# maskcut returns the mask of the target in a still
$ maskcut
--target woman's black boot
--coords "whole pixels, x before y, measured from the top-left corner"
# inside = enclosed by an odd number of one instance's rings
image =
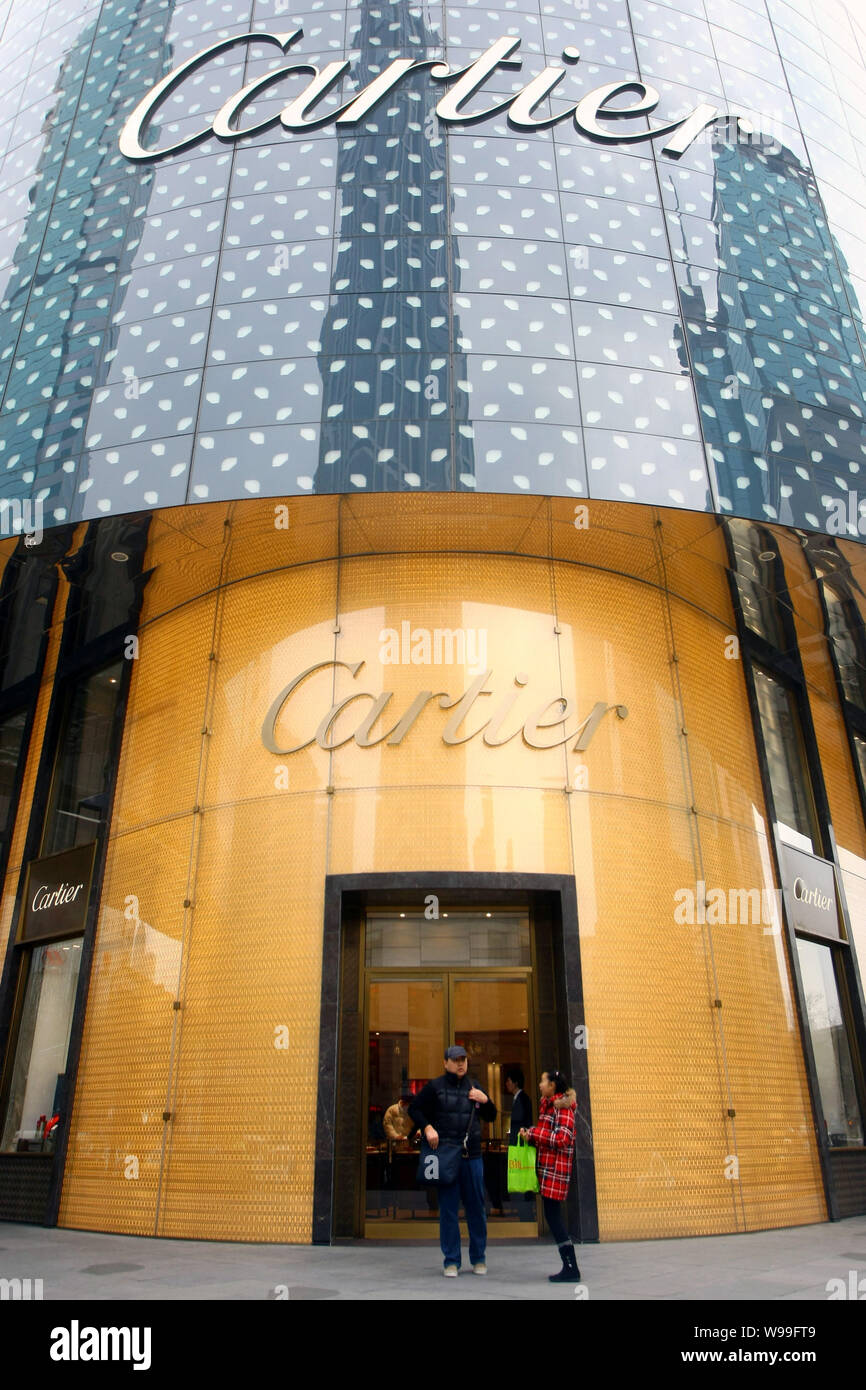
[[[549,1282],[576,1283],[580,1281],[580,1274],[575,1255],[573,1244],[569,1242],[558,1247],[562,1262],[562,1267],[559,1273],[549,1276]]]

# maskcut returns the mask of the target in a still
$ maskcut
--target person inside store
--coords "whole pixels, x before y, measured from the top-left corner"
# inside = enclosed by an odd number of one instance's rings
[[[504,1088],[512,1098],[512,1105],[507,1143],[509,1147],[516,1144],[520,1129],[531,1127],[533,1120],[531,1099],[524,1089],[525,1077],[522,1068],[517,1065],[508,1065],[503,1070]],[[536,1215],[535,1194],[528,1192],[514,1195],[514,1199],[520,1221],[533,1221]],[[507,1189],[507,1166],[504,1183]],[[507,1150],[504,1159],[507,1165]]]
[[[537,1149],[537,1171],[545,1219],[557,1244],[563,1266],[557,1274],[548,1276],[550,1282],[577,1283],[581,1279],[573,1244],[564,1217],[564,1204],[571,1178],[575,1141],[576,1094],[563,1074],[555,1069],[543,1071],[539,1085],[541,1098],[538,1124],[519,1130]]]
[[[469,1258],[475,1275],[487,1274],[486,1257],[487,1223],[481,1143],[481,1120],[492,1122],[496,1117],[497,1107],[468,1075],[468,1054],[463,1046],[455,1045],[446,1049],[444,1057],[445,1073],[428,1082],[409,1106],[410,1115],[422,1131],[431,1149],[435,1151],[441,1143],[466,1144],[466,1157],[460,1159],[457,1181],[439,1186],[439,1211],[440,1241],[445,1277],[457,1277],[461,1264],[459,1208],[464,1207],[469,1234]]]
[[[383,1119],[383,1125],[386,1136],[391,1141],[401,1141],[408,1140],[416,1126],[409,1113],[408,1108],[413,1096],[409,1093],[403,1095],[386,1110]]]
[[[521,1068],[515,1064],[505,1068],[503,1073],[505,1090],[512,1098],[512,1103],[508,1142],[509,1146],[515,1144],[520,1128],[529,1128],[532,1124],[532,1104],[530,1098],[524,1089],[525,1077]]]

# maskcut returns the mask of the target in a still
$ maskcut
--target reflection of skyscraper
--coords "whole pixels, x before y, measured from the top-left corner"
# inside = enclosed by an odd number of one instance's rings
[[[172,18],[169,8],[155,9],[147,0],[105,0],[96,22],[84,29],[58,71],[55,103],[44,119],[45,140],[30,191],[31,207],[15,256],[2,308],[8,332],[19,342],[3,400],[3,467],[0,494],[10,496],[43,494],[46,525],[72,518],[81,482],[88,414],[94,389],[106,379],[110,358],[111,330],[140,235],[146,200],[143,194],[154,179],[153,168],[130,166],[116,150],[116,131],[121,112],[170,67],[170,48],[164,40]]]
[[[824,528],[828,520],[827,497],[844,496],[866,469],[866,428],[863,423],[866,374],[845,288],[847,264],[827,225],[812,172],[786,148],[720,143],[715,145],[715,179],[711,225],[684,215],[681,220],[686,264],[679,267],[680,291],[701,411],[701,424],[712,455],[722,508],[740,515]]]
[[[459,329],[452,302],[460,280],[449,229],[447,142],[434,113],[442,89],[423,71],[409,75],[360,125],[339,136],[336,180],[338,191],[336,243],[329,310],[323,324],[319,360],[323,381],[322,438],[314,489],[321,492],[456,489],[461,475],[474,477],[473,442],[460,428],[454,403],[461,356],[455,350]],[[427,26],[423,11],[394,0],[373,4],[363,0],[358,33],[350,41],[361,51],[352,73],[361,87],[373,80],[394,57],[442,60],[442,38]]]

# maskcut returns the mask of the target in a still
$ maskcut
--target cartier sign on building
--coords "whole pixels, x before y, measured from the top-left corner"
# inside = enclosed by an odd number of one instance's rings
[[[841,936],[834,869],[833,863],[784,844],[781,854],[784,899],[789,919],[794,929],[825,937],[837,939]]]
[[[651,116],[661,99],[657,89],[636,79],[602,84],[564,112],[548,116],[538,112],[567,75],[567,69],[547,66],[517,94],[480,109],[469,105],[496,68],[519,69],[522,60],[511,57],[520,46],[519,38],[499,37],[479,58],[464,68],[452,69],[439,59],[399,58],[338,109],[316,114],[316,104],[339,84],[352,67],[349,60],[332,61],[321,68],[303,61],[270,71],[252,81],[223,104],[212,120],[199,131],[162,148],[149,148],[143,143],[147,127],[165,99],[203,64],[239,44],[271,44],[285,52],[304,35],[301,27],[288,33],[255,32],[221,39],[180,64],[154,85],[128,118],[120,135],[119,148],[130,161],[154,160],[186,149],[213,134],[226,142],[256,135],[279,123],[287,132],[298,133],[333,124],[344,131],[358,124],[409,72],[427,68],[433,82],[453,82],[436,107],[436,115],[444,124],[476,122],[507,112],[508,124],[521,131],[543,130],[572,117],[577,129],[589,138],[607,143],[639,143],[667,136],[662,152],[674,158],[683,154],[698,135],[722,114],[717,107],[702,102],[686,117],[639,130],[621,128],[623,120]],[[277,115],[243,126],[242,119],[245,108],[285,78],[298,74],[311,76],[301,95],[294,96]],[[572,66],[581,59],[578,48],[566,47],[561,56]],[[632,94],[637,98],[624,108],[611,105],[618,97]]]
[[[437,701],[441,709],[453,710],[440,735],[447,745],[460,745],[483,733],[483,743],[493,747],[503,746],[521,734],[526,745],[539,749],[556,747],[571,742],[574,751],[585,751],[600,720],[612,708],[621,719],[628,717],[627,707],[598,701],[587,716],[558,737],[546,737],[544,730],[557,730],[571,722],[575,713],[573,701],[561,695],[544,700],[529,713],[511,714],[530,678],[521,672],[513,676],[514,689],[497,702],[492,713],[480,725],[475,715],[474,727],[465,727],[473,708],[479,700],[486,706],[495,691],[488,688],[494,672],[489,668],[476,677],[461,694],[453,695],[448,691],[421,690],[390,728],[373,728],[384,715],[393,697],[392,690],[378,694],[360,689],[333,703],[323,715],[314,734],[287,747],[280,747],[275,728],[295,690],[314,673],[344,668],[356,679],[365,661],[348,662],[329,660],[313,664],[294,678],[277,696],[266,715],[262,728],[262,742],[271,753],[285,755],[300,751],[315,742],[324,749],[333,750],[353,739],[359,747],[371,747],[384,742],[391,746],[399,745],[430,702]],[[373,701],[360,723],[353,730],[336,732],[335,727],[344,711],[357,700]]]
[[[30,864],[26,883],[19,935],[19,940],[53,939],[83,931],[88,905],[88,894],[94,858],[95,845],[91,843],[34,861]]]

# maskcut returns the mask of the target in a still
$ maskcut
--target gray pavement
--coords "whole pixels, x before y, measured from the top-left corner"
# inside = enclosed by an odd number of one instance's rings
[[[839,1222],[729,1236],[601,1244],[578,1247],[582,1286],[551,1286],[546,1278],[559,1264],[552,1242],[490,1242],[487,1277],[475,1276],[466,1262],[458,1280],[442,1278],[439,1246],[426,1243],[346,1242],[330,1247],[249,1244],[119,1236],[0,1222],[0,1279],[41,1279],[43,1300],[251,1300],[285,1299],[294,1300],[549,1300],[723,1300],[829,1301],[831,1290],[850,1299],[854,1288],[866,1299],[866,1215]]]

